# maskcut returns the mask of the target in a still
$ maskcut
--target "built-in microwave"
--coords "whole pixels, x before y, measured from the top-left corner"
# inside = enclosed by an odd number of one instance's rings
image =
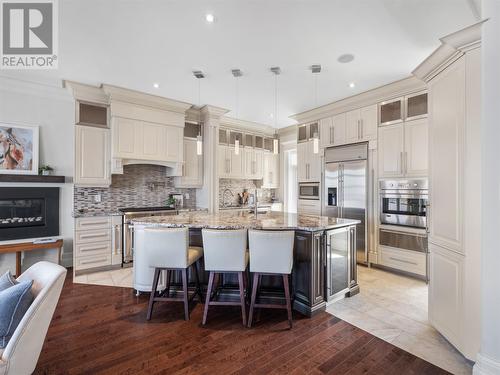
[[[320,184],[318,183],[299,183],[299,199],[319,200],[320,198]]]

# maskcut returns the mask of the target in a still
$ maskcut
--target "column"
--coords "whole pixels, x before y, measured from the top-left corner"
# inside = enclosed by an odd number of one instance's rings
[[[203,123],[203,159],[204,181],[203,188],[197,191],[197,203],[199,207],[208,208],[209,212],[217,212],[219,204],[219,194],[218,190],[219,186],[218,175],[218,135],[220,119],[228,110],[221,108],[207,105],[201,108],[201,119]]]
[[[474,369],[474,374],[500,374],[500,300],[498,292],[500,288],[500,243],[499,239],[500,221],[500,169],[498,163],[500,159],[500,107],[499,103],[500,97],[500,0],[482,0],[482,19],[490,18],[483,26],[482,37],[482,114],[481,131],[482,155],[482,193],[481,216],[482,227],[481,240],[481,291],[481,326],[481,344]]]

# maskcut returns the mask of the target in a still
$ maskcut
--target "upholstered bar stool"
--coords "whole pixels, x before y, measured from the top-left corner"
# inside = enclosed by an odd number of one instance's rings
[[[191,297],[191,301],[197,293],[202,299],[197,266],[196,262],[203,256],[203,249],[198,247],[189,247],[189,239],[188,228],[149,228],[144,230],[145,242],[145,249],[147,256],[149,266],[155,269],[153,278],[152,291],[150,297],[147,315],[147,320],[151,319],[154,302],[163,301],[175,301],[184,303],[185,320],[189,320],[189,308],[188,285],[187,275],[189,267],[193,266],[195,271],[196,281],[196,290]],[[175,271],[180,271],[183,285],[183,297],[170,297],[170,285],[171,273]],[[166,289],[158,295],[157,291],[160,275],[162,270],[166,270]]]
[[[248,235],[249,239],[250,265],[250,270],[253,274],[253,280],[251,300],[248,322],[250,328],[252,324],[253,314],[255,308],[279,308],[287,310],[288,320],[290,328],[292,328],[292,319],[291,300],[289,286],[289,276],[292,270],[293,260],[294,231],[274,231],[250,230]],[[281,276],[283,281],[286,304],[260,304],[256,303],[257,294],[259,286],[259,282],[262,275],[268,275]]]
[[[219,230],[203,229],[202,231],[204,254],[204,260],[205,270],[210,272],[202,325],[206,324],[209,306],[214,305],[232,305],[241,306],[242,317],[243,325],[246,326],[246,308],[244,274],[248,264],[247,241],[247,233],[246,229],[240,230]],[[212,292],[214,289],[214,279],[217,274],[220,281],[220,275],[226,273],[237,273],[239,286],[240,302],[226,301],[218,301],[212,300]]]

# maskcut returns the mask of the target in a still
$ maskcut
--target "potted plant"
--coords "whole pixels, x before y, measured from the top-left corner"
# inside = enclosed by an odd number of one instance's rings
[[[53,168],[48,165],[44,165],[39,168],[39,174],[46,176],[50,175],[53,170]]]

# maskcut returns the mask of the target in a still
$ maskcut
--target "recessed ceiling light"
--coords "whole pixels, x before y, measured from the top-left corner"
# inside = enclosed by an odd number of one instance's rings
[[[213,14],[207,13],[205,17],[207,22],[209,23],[213,23],[215,20],[215,16]]]
[[[355,84],[356,83],[353,82],[349,83],[349,87],[352,88],[356,87],[355,86]]]
[[[157,89],[160,87],[159,83],[153,83],[153,87]]]
[[[343,63],[348,63],[353,61],[354,59],[354,55],[350,54],[344,54],[340,56],[339,56],[337,60],[338,62]]]

